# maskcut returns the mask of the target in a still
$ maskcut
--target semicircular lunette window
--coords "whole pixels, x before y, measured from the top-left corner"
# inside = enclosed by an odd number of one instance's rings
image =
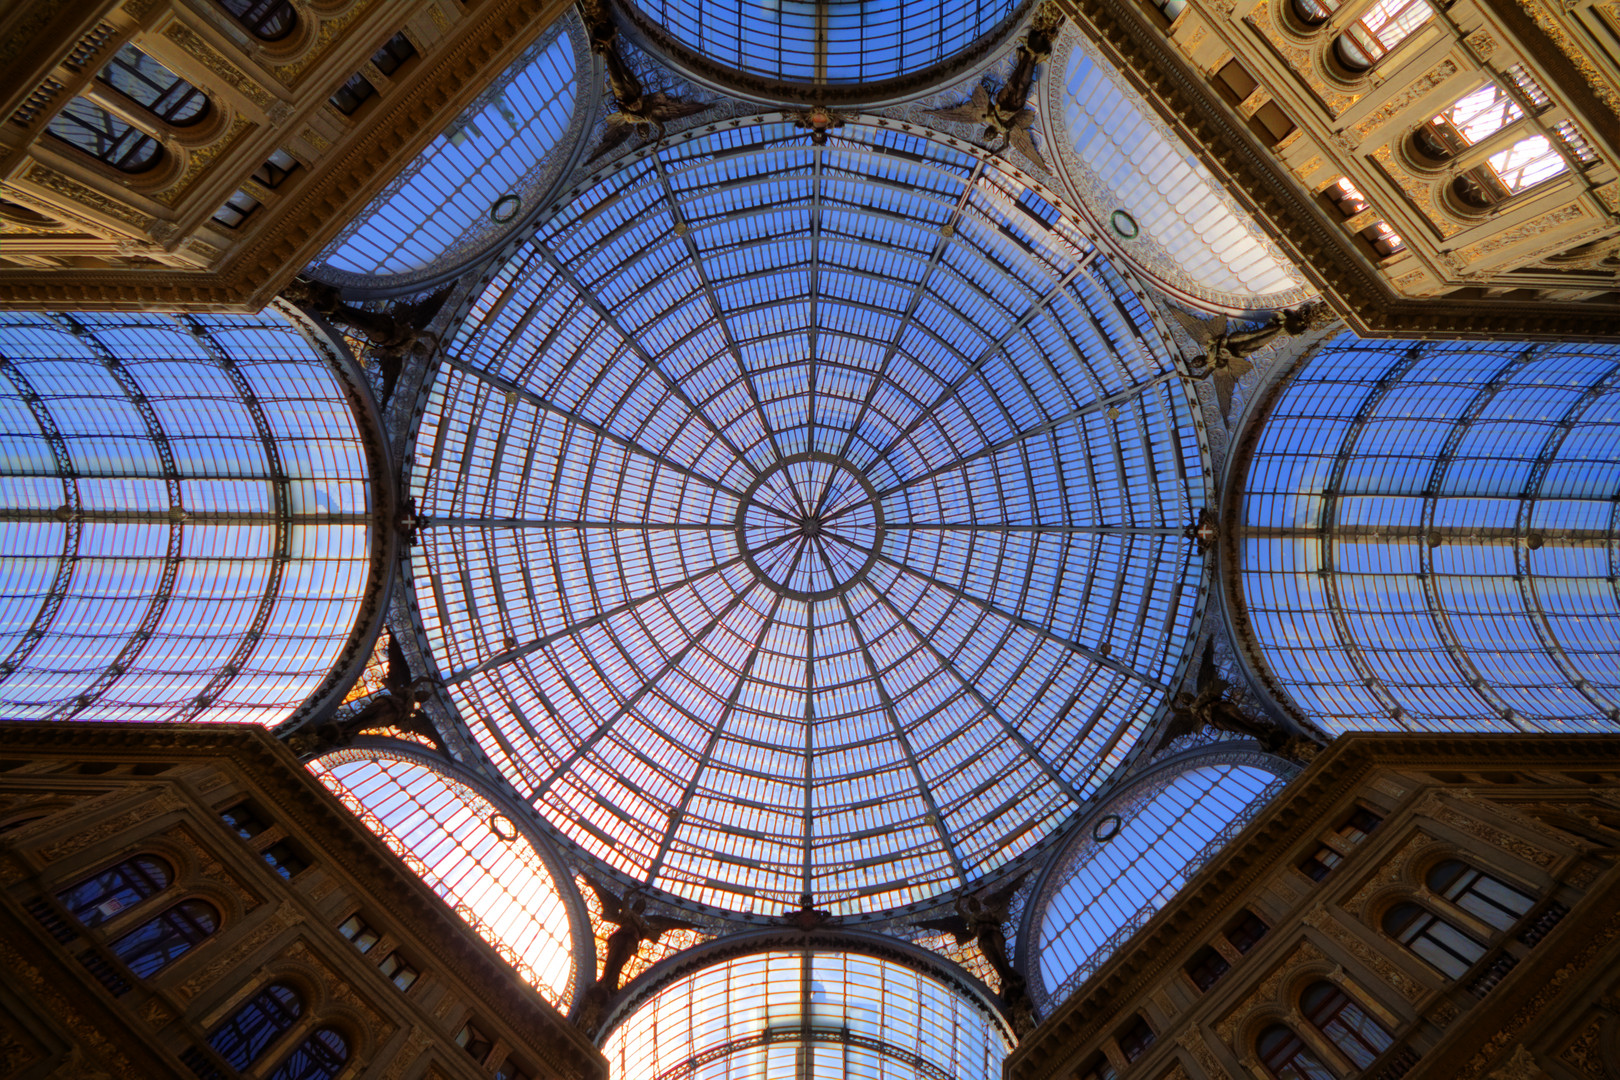
[[[576,67],[587,54],[579,17],[571,8],[397,177],[320,254],[310,268],[315,276],[339,285],[402,286],[452,271],[490,248],[518,225],[557,178],[559,159],[584,121],[576,106],[580,86]]]
[[[1079,835],[1055,862],[1053,876],[1037,899],[1036,1002],[1046,1011],[1066,999],[1113,954],[1120,944],[1144,925],[1286,782],[1264,768],[1223,762],[1190,766],[1150,777],[1108,804],[1092,830]]]
[[[432,389],[418,438],[416,594],[436,665],[478,744],[523,796],[578,846],[651,886],[734,911],[779,911],[807,893],[843,914],[897,907],[982,878],[1051,835],[1132,752],[1184,660],[1204,565],[1181,531],[1202,500],[1204,461],[1186,392],[1136,293],[1055,208],[965,153],[919,137],[851,124],[824,148],[779,122],[709,134],[629,165],[552,218],[482,294]]]
[[[939,980],[895,963],[853,953],[757,953],[705,968],[665,986],[610,1032],[602,1045],[612,1077],[675,1080],[789,1076],[892,1078],[896,1080],[996,1080],[1011,1044],[1006,1029],[986,1011]]]
[[[280,722],[323,682],[350,636],[367,591],[372,515],[365,453],[349,402],[334,372],[289,324],[275,316],[0,313],[0,632],[0,714],[17,719]]]
[[[325,756],[311,766],[312,771],[528,982],[550,1003],[565,1012],[572,1000],[575,983],[568,913],[548,866],[513,824],[477,793],[420,763],[370,750],[351,749]]]
[[[1241,582],[1256,645],[1255,660],[1298,710],[1325,730],[1613,732],[1620,715],[1620,588],[1615,581],[1620,512],[1620,348],[1615,345],[1362,341],[1345,334],[1311,358],[1270,412],[1246,471]]]
[[[754,0],[628,0],[629,15],[648,36],[682,59],[695,60],[700,68],[727,70],[770,83],[814,87],[860,87],[886,83],[944,65],[969,52],[989,35],[1010,33],[1030,0],[789,0],[762,4]]]
[[[1173,295],[1200,307],[1234,311],[1294,307],[1315,295],[1300,272],[1275,248],[1248,214],[1238,207],[1206,168],[1159,123],[1137,93],[1095,55],[1079,30],[1071,24],[1062,35],[1052,63],[1063,64],[1063,82],[1052,80],[1047,90],[1048,107],[1062,118],[1067,144],[1058,156],[1059,170],[1070,193],[1114,236],[1116,246]]]

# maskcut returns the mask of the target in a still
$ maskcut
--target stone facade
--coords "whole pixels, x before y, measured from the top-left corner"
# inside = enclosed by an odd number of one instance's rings
[[[1377,1078],[1603,1080],[1620,1074],[1620,868],[1612,858],[1620,839],[1620,749],[1604,737],[1358,735],[1340,738],[1007,1060],[1007,1080],[1118,1078],[1218,1080],[1276,1075],[1263,1059],[1284,1031],[1335,1076]],[[1317,1002],[1342,1000],[1371,1025],[1370,1048],[1345,1047],[1341,1030],[1312,1011]],[[1456,944],[1461,958],[1437,954],[1429,946],[1441,938]],[[1505,909],[1479,900],[1486,892],[1504,902]]]
[[[288,4],[293,28],[272,40],[258,39],[214,0],[128,0],[94,3],[26,0],[0,16],[0,141],[0,304],[58,310],[116,308],[257,311],[354,215],[567,6],[559,0],[431,0],[298,0]],[[198,120],[181,125],[167,123],[96,76],[124,46],[132,46],[206,95],[209,104]],[[150,168],[124,173],[48,131],[65,108],[81,99],[156,140],[161,147]],[[389,76],[372,62],[373,54],[397,34],[415,51]],[[357,73],[376,91],[346,115],[331,99]],[[257,206],[235,226],[216,219],[216,212],[242,194]],[[265,165],[297,163],[285,178]]]
[[[600,1054],[262,728],[218,725],[162,725],[0,724],[0,1075],[23,1078],[151,1078],[237,1075],[210,1043],[255,996],[278,984],[292,988],[304,1002],[296,1022],[262,1049],[248,1075],[267,1075],[312,1033],[329,1028],[348,1043],[342,1080],[517,1077],[589,1080],[606,1074]],[[119,944],[135,929],[187,902],[200,902],[216,915],[216,929],[155,971]],[[167,885],[133,902],[128,894],[74,914],[75,886],[142,857],[166,866]],[[246,806],[262,827],[246,840],[220,816]],[[375,935],[364,952],[339,930],[353,915]],[[475,1058],[456,1039],[469,1024],[471,1032]]]

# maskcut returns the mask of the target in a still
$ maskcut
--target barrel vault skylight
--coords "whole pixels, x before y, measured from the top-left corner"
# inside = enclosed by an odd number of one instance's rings
[[[570,841],[635,881],[734,911],[777,912],[807,894],[842,914],[895,908],[983,878],[1049,837],[1137,748],[1186,654],[1204,565],[1181,533],[1203,502],[1205,464],[1186,390],[1135,289],[1057,208],[974,155],[916,135],[851,123],[823,148],[788,125],[750,122],[638,155],[558,211],[484,289],[431,389],[416,438],[412,485],[422,525],[411,574],[428,646],[457,709],[493,766]]]

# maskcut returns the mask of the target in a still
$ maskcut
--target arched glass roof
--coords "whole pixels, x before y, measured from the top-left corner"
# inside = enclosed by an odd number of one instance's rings
[[[883,1080],[996,1080],[1010,1043],[1006,1030],[984,1010],[938,980],[895,963],[854,953],[760,953],[716,964],[668,984],[611,1031],[602,1046],[615,1080],[741,1080],[746,1077],[879,1078]]]
[[[1266,419],[1245,479],[1241,582],[1245,606],[1264,676],[1305,715],[1328,731],[1366,730],[1535,731],[1613,731],[1620,712],[1620,392],[1620,348],[1613,345],[1360,341],[1347,333],[1312,357]]]
[[[350,749],[328,755],[311,766],[318,777],[551,1004],[566,1012],[575,988],[571,933],[567,911],[553,876],[543,860],[512,822],[471,789],[416,761],[372,749]]]
[[[1070,25],[1054,51],[1053,70],[1064,72],[1061,83],[1054,77],[1045,84],[1050,115],[1061,117],[1063,131],[1055,158],[1071,193],[1112,237],[1112,243],[1173,296],[1206,308],[1238,311],[1296,306],[1314,295],[1304,278],[1187,148],[1155,116],[1137,92],[1097,56],[1081,31]]]
[[[1045,1011],[1066,999],[1183,886],[1212,855],[1219,851],[1286,781],[1265,768],[1229,762],[1186,765],[1161,771],[1112,800],[1055,860],[1050,876],[1042,885],[1035,912],[1038,947],[1032,955],[1038,1002]]]
[[[0,715],[13,719],[281,721],[325,679],[354,627],[368,579],[372,506],[365,456],[350,404],[335,374],[290,325],[274,315],[238,316],[0,313]]]
[[[1181,532],[1202,502],[1204,462],[1186,390],[1135,291],[1057,208],[971,154],[925,137],[851,123],[823,148],[789,125],[744,123],[642,154],[558,211],[485,289],[431,390],[416,442],[413,486],[422,525],[413,574],[428,645],[457,708],[494,766],[570,840],[628,876],[690,899],[742,912],[795,906],[804,891],[840,913],[891,909],[978,879],[1032,848],[1085,802],[1134,749],[1185,657],[1203,566]]]
[[[583,129],[578,66],[589,61],[579,16],[571,9],[531,46],[335,237],[310,268],[315,275],[338,284],[360,284],[376,289],[441,276],[486,251],[515,228],[557,179],[565,152]]]
[[[871,89],[944,66],[964,56],[989,59],[987,44],[999,44],[1030,5],[1029,0],[766,0],[626,0],[627,14],[643,33],[679,61],[691,61],[705,73],[729,72],[739,76],[744,89],[755,79],[779,87]]]

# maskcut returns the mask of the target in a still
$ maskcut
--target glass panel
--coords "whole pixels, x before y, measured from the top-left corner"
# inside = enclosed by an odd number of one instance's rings
[[[236,17],[240,23],[256,36],[264,40],[277,40],[289,34],[296,23],[296,13],[290,0],[219,0],[222,7]]]
[[[237,1070],[246,1070],[277,1037],[290,1028],[302,1011],[302,999],[292,988],[282,984],[273,984],[256,995],[209,1038],[209,1045]]]
[[[0,463],[0,713],[12,718],[142,721],[280,722],[321,683],[348,641],[370,578],[371,499],[365,453],[347,394],[329,364],[281,317],[150,313],[50,313],[0,311],[0,400],[8,451]]]
[[[164,968],[214,932],[218,925],[218,913],[209,905],[201,901],[189,900],[178,904],[112,943],[112,950],[138,978],[146,978]]]
[[[156,140],[98,106],[82,98],[74,98],[46,125],[49,133],[115,168],[128,173],[142,172],[154,166],[161,155],[161,147]]]
[[[349,1053],[347,1040],[330,1027],[317,1030],[288,1057],[270,1076],[268,1080],[333,1080],[342,1070]]]
[[[182,126],[200,120],[209,106],[206,95],[176,75],[166,67],[132,45],[125,44],[99,73],[99,79],[145,107],[159,118],[175,126]]]

